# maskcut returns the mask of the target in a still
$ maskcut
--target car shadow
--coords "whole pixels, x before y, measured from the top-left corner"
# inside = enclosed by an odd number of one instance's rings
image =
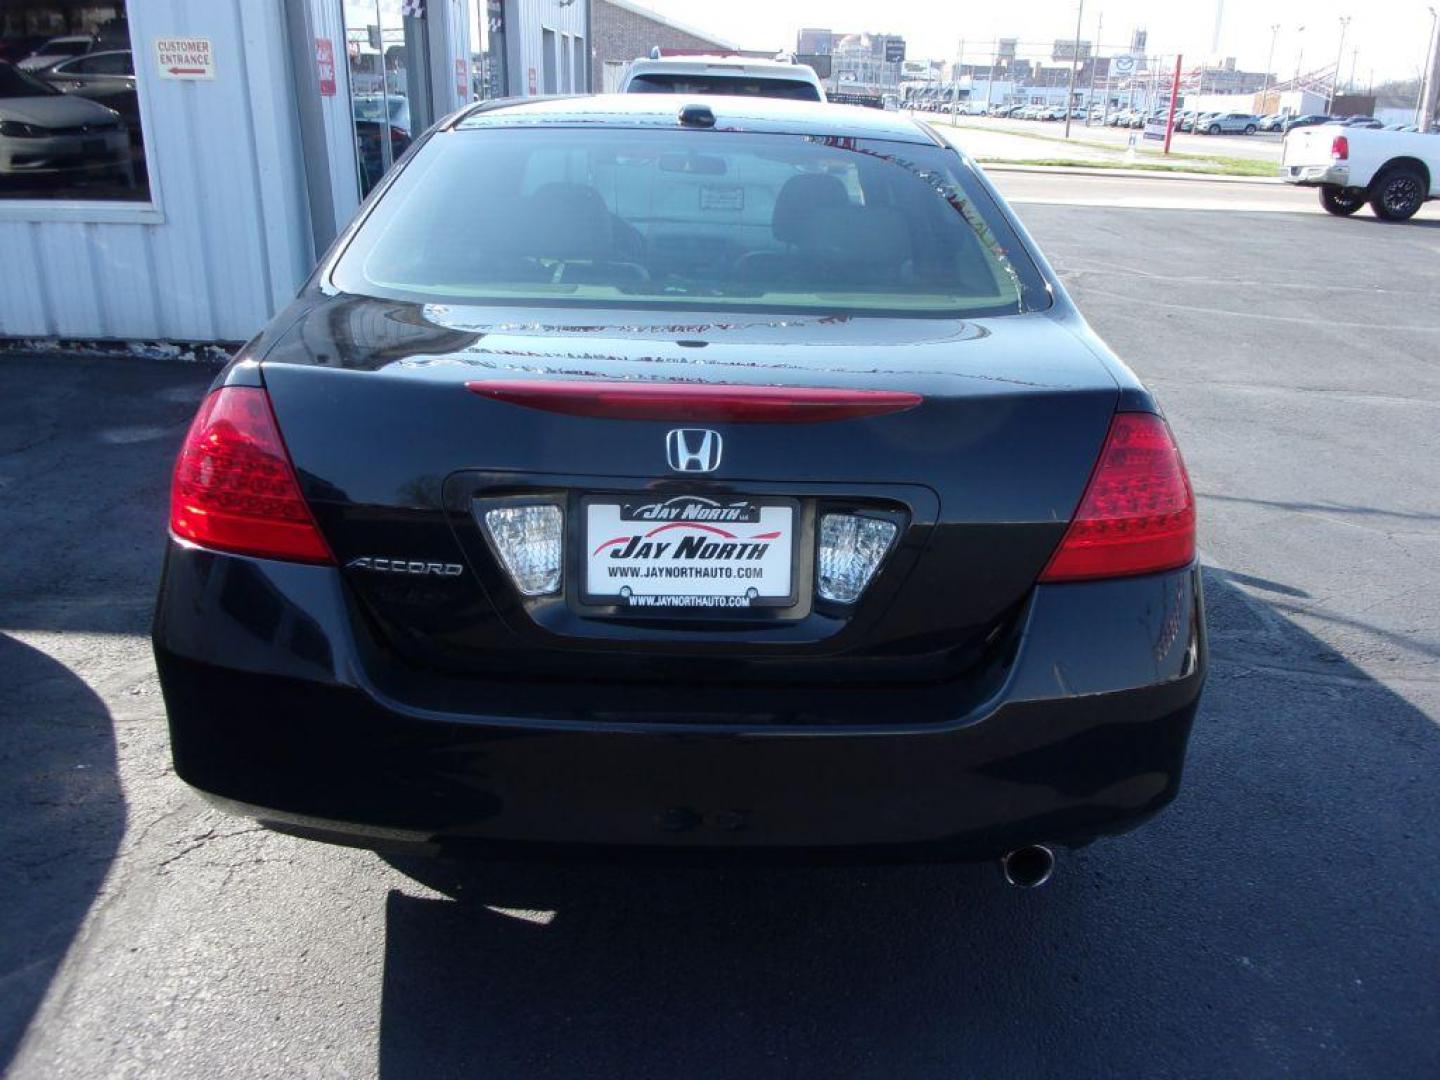
[[[44,653],[0,633],[0,841],[0,1075],[5,1072],[56,971],[84,921],[120,844],[126,810],[116,774],[115,745],[110,713],[99,697],[76,675]]]
[[[1217,654],[1178,803],[1140,831],[1061,856],[1055,882],[1032,893],[1005,888],[992,865],[687,869],[585,864],[549,865],[391,859],[423,888],[389,893],[379,1048],[381,1076],[750,1077],[765,1076],[1436,1075],[1440,1053],[1427,1033],[1440,1018],[1433,977],[1440,964],[1432,913],[1439,908],[1440,732],[1423,711],[1349,664],[1312,664],[1324,645],[1215,573],[1206,575],[1210,623]]]

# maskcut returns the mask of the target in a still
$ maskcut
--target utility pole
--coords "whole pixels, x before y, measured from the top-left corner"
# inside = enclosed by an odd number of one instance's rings
[[[1091,113],[1093,109],[1093,101],[1095,90],[1095,84],[1098,66],[1098,56],[1103,28],[1103,10],[1098,17],[1095,44],[1092,50],[1091,63],[1091,76],[1085,118],[1085,123],[1088,128],[1091,124]]]
[[[1165,135],[1163,152],[1168,155],[1170,151],[1180,87],[1183,55],[1177,55],[1174,73],[1171,87],[1170,102],[1167,114]]]
[[[1298,46],[1295,77],[1294,84],[1296,91],[1301,89],[1300,83],[1303,61],[1303,33],[1305,29],[1304,25],[1297,26],[1297,38]],[[1303,112],[1303,97],[1301,112]]]
[[[1358,63],[1358,46],[1352,50],[1352,65],[1349,80],[1347,86],[1347,92],[1353,94],[1356,87],[1356,70]]]
[[[996,68],[998,61],[998,38],[995,39],[992,54],[992,61],[987,79],[986,108],[987,116],[992,103],[992,91]]]
[[[1428,61],[1423,80],[1420,107],[1417,111],[1417,126],[1421,132],[1429,132],[1436,118],[1436,99],[1440,89],[1440,14],[1431,6],[1432,27]]]
[[[959,40],[956,64],[952,72],[951,87],[952,94],[950,115],[952,126],[955,122],[959,93],[959,81],[963,64],[963,57],[965,49],[965,40],[962,36]]]
[[[1070,65],[1069,79],[1067,97],[1065,105],[1065,138],[1069,138],[1070,133],[1076,76],[1077,72],[1076,63],[1079,57],[1083,15],[1083,0],[1079,0],[1074,48]]]
[[[1346,33],[1351,17],[1347,15],[1340,17],[1340,41],[1335,68],[1326,109],[1327,114],[1331,113],[1338,93],[1341,69],[1343,62],[1343,52]]]
[[[1267,114],[1269,113],[1268,95],[1275,51],[1280,24],[1274,24],[1270,27],[1272,34],[1272,39],[1266,67],[1264,86],[1261,97],[1261,110]]]

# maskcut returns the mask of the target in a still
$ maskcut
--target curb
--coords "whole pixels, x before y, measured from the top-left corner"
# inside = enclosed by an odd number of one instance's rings
[[[983,158],[975,158],[986,172],[1013,172],[1141,179],[1153,179],[1270,186],[1280,185],[1285,182],[1280,178],[1235,176],[1193,172],[1072,166],[1027,165],[1010,163],[1000,164],[987,163]]]

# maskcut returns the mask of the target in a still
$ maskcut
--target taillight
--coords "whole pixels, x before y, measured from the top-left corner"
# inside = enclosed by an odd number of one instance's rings
[[[1333,160],[1339,161],[1348,160],[1349,148],[1348,141],[1348,137],[1344,135],[1337,135],[1332,139],[1331,155]]]
[[[335,562],[304,500],[264,389],[248,387],[224,387],[211,394],[203,403],[190,428],[175,465],[171,494],[170,529],[176,536],[207,548],[263,557],[315,563]]]
[[[1040,580],[1046,582],[1069,581],[1143,574],[1181,567],[1191,562],[1195,551],[1195,515],[1193,495],[1181,456],[1165,421],[1149,413],[1117,413],[1074,518]]]
[[[805,423],[889,414],[913,408],[923,401],[922,395],[900,391],[747,385],[510,379],[467,382],[466,389],[489,398],[544,411],[599,418],[643,420]]]

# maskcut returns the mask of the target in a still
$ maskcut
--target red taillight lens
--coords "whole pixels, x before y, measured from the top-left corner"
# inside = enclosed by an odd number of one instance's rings
[[[264,557],[316,563],[333,563],[333,556],[317,527],[301,492],[263,388],[225,387],[211,394],[202,404],[177,458],[172,481],[170,527],[174,535],[208,548]]]
[[[1338,135],[1333,138],[1332,143],[1331,155],[1333,160],[1348,160],[1349,149],[1347,136],[1342,135]]]
[[[1195,550],[1195,517],[1193,493],[1180,454],[1166,423],[1157,416],[1145,413],[1117,413],[1075,516],[1040,580],[1048,583],[1151,573],[1183,566],[1192,561]]]
[[[819,422],[892,413],[915,407],[923,401],[922,395],[907,392],[805,387],[779,387],[727,384],[641,383],[605,381],[521,380],[468,381],[467,389],[488,398],[557,413],[610,419],[790,423]]]

